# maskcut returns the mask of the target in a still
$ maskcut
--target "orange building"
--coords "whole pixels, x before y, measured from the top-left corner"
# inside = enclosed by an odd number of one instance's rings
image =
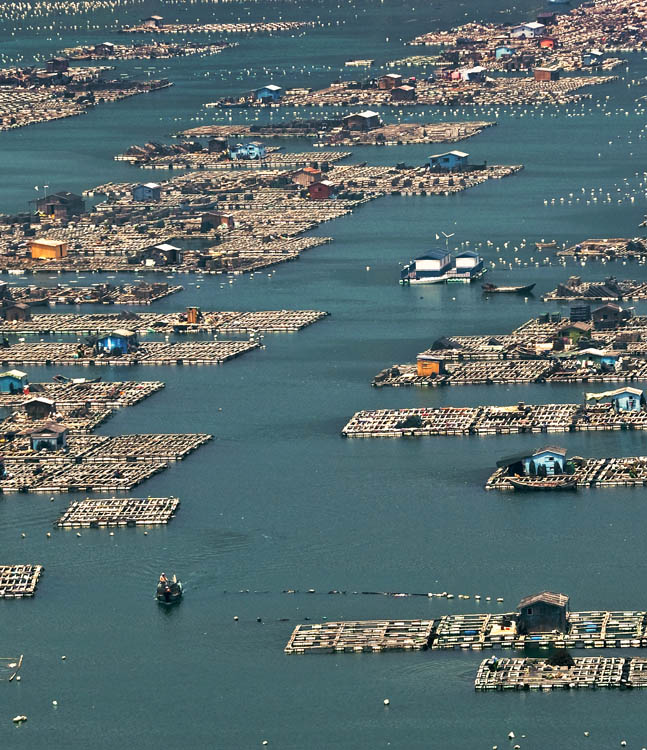
[[[422,354],[417,356],[417,375],[422,377],[441,374],[443,370],[443,366],[442,361],[437,358]]]
[[[67,256],[67,244],[63,241],[44,239],[37,239],[30,242],[30,253],[32,259],[60,259]]]

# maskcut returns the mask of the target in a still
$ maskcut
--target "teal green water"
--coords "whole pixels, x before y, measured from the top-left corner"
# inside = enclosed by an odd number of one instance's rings
[[[296,657],[282,653],[293,626],[307,617],[316,620],[420,617],[512,609],[521,596],[546,587],[568,592],[574,608],[647,608],[644,563],[645,494],[639,489],[592,490],[565,497],[523,497],[481,489],[498,456],[542,441],[534,436],[410,440],[342,440],[338,433],[349,416],[359,408],[424,405],[580,401],[579,385],[376,390],[368,386],[373,375],[389,363],[408,361],[441,334],[503,332],[547,308],[537,298],[483,300],[478,285],[404,289],[397,284],[399,265],[430,245],[439,231],[456,232],[454,241],[482,247],[488,261],[502,257],[515,268],[489,271],[493,282],[536,282],[540,294],[571,273],[645,278],[643,266],[524,267],[539,260],[535,240],[637,235],[644,210],[644,118],[640,101],[645,62],[638,56],[615,84],[592,89],[593,100],[558,111],[521,107],[499,112],[499,125],[462,145],[475,159],[526,165],[522,174],[448,198],[384,198],[317,230],[336,240],[268,273],[224,281],[181,276],[185,290],[152,308],[171,311],[193,303],[220,309],[316,308],[331,311],[330,318],[295,335],[265,335],[266,348],[219,367],[60,370],[67,374],[165,380],[167,388],[140,405],[120,412],[100,430],[107,434],[155,431],[209,431],[215,441],[142,486],[139,493],[180,495],[183,507],[168,527],[148,530],[61,532],[44,535],[70,498],[19,494],[0,498],[1,561],[43,563],[47,569],[33,601],[0,602],[1,655],[26,654],[21,683],[0,684],[0,740],[6,748],[248,748],[267,740],[278,748],[504,748],[511,729],[523,748],[600,748],[647,745],[643,694],[616,691],[538,694],[474,694],[472,682],[480,654],[434,652]],[[323,19],[342,23],[296,36],[240,38],[240,47],[215,57],[171,61],[153,66],[177,85],[167,91],[96,109],[83,117],[1,134],[0,209],[21,210],[40,185],[77,191],[101,182],[134,179],[138,173],[111,157],[131,145],[219,116],[201,104],[266,81],[269,74],[282,85],[327,83],[348,57],[373,56],[380,64],[408,52],[399,42],[437,24],[452,25],[466,16],[517,20],[540,8],[524,1],[509,15],[500,2],[414,4],[390,1],[349,4],[272,2],[180,5],[135,2],[119,9],[120,21],[157,11],[166,16]],[[98,11],[91,19],[97,29],[2,36],[5,56],[47,54],[69,43],[118,37],[104,28],[114,17]],[[645,454],[642,433],[585,433],[556,437],[572,453],[592,456]],[[177,571],[186,584],[186,599],[173,611],[161,611],[151,597],[159,571]],[[435,147],[356,149],[352,159],[374,163],[421,162]],[[505,598],[505,603],[367,596],[352,591],[444,591]],[[494,113],[462,109],[454,113],[423,112],[421,118],[492,117]],[[31,380],[50,378],[54,370],[31,368]],[[99,277],[57,277],[38,281],[97,281]],[[64,16],[57,23],[84,25],[87,17]],[[25,713],[29,722],[15,729],[10,717]],[[135,71],[137,64],[119,64],[119,71]],[[592,187],[601,199],[586,205]],[[318,593],[283,594],[285,588]]]

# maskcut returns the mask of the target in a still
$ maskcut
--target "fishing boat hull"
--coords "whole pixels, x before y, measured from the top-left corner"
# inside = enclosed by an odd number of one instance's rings
[[[564,478],[558,478],[548,477],[539,479],[529,478],[513,478],[511,477],[507,479],[516,491],[528,492],[565,491],[573,491],[577,490],[576,480],[572,477]]]
[[[496,286],[488,284],[482,285],[483,293],[505,293],[514,294],[531,293],[535,286],[535,283],[523,286]]]
[[[182,599],[183,593],[183,587],[182,582],[171,582],[168,586],[158,585],[156,593],[156,599],[158,603],[163,606],[172,606],[178,603]]]

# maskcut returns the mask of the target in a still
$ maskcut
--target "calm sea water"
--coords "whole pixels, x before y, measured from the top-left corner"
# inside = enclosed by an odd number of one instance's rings
[[[522,107],[499,113],[499,126],[461,145],[479,161],[525,164],[522,174],[448,198],[384,198],[317,230],[335,240],[272,272],[234,280],[180,278],[186,289],[152,308],[173,311],[191,303],[214,309],[327,309],[332,317],[296,335],[265,335],[266,347],[220,367],[60,370],[66,374],[164,380],[166,389],[140,405],[120,412],[99,430],[104,433],[208,431],[215,441],[132,493],[177,494],[183,503],[175,521],[160,529],[68,532],[45,533],[70,500],[69,496],[11,495],[0,498],[0,542],[3,562],[42,562],[46,570],[34,600],[0,603],[1,655],[26,654],[21,683],[0,684],[0,743],[6,748],[248,748],[267,740],[278,748],[504,748],[511,729],[523,748],[642,746],[647,743],[644,694],[622,692],[476,695],[472,683],[480,654],[434,652],[297,657],[282,653],[294,625],[305,620],[428,617],[475,611],[510,611],[522,595],[546,588],[568,592],[574,608],[645,608],[644,560],[645,494],[639,489],[611,489],[537,498],[483,491],[483,485],[498,456],[543,442],[540,436],[343,441],[338,431],[357,408],[582,400],[581,386],[501,386],[434,389],[371,389],[370,378],[387,364],[408,361],[441,334],[502,332],[547,309],[537,298],[482,300],[479,285],[402,289],[397,283],[399,264],[433,244],[436,232],[456,233],[451,243],[481,244],[488,260],[521,258],[513,270],[490,271],[493,282],[536,282],[540,294],[575,271],[600,280],[610,270],[622,277],[645,278],[643,266],[523,267],[540,259],[535,240],[636,235],[643,215],[644,117],[633,106],[646,65],[639,57],[617,83],[593,89],[593,101],[557,110]],[[157,11],[168,18],[320,18],[335,25],[297,36],[240,38],[240,47],[209,58],[118,65],[118,72],[152,68],[177,84],[171,90],[99,108],[82,117],[0,134],[0,210],[22,210],[36,185],[78,191],[104,181],[134,180],[138,172],[111,159],[127,146],[222,116],[202,104],[273,79],[284,85],[327,83],[349,57],[372,56],[380,64],[408,53],[399,40],[470,18],[523,20],[542,8],[535,3],[403,3],[387,0],[380,3],[271,2],[173,5],[143,1],[91,16],[59,16],[53,21],[78,30],[6,32],[2,38],[6,57],[47,55],[68,44],[120,38],[109,26]],[[556,436],[573,453],[588,456],[645,454],[644,437],[640,432]],[[178,572],[188,591],[180,607],[163,612],[152,599],[159,571]],[[354,151],[353,159],[371,163],[422,162],[435,145]],[[505,598],[505,603],[368,596],[359,591],[447,591]],[[454,113],[424,112],[419,118],[494,117],[494,113],[462,109]],[[57,277],[38,281],[92,283],[101,277]],[[49,379],[54,370],[30,367],[31,380]],[[614,202],[586,205],[591,189]],[[10,717],[24,713],[30,721],[15,729]]]

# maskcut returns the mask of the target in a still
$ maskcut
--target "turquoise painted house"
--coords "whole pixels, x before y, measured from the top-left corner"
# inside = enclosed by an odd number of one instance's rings
[[[124,329],[117,329],[117,330],[99,337],[96,342],[97,351],[116,356],[122,356],[134,350],[137,345],[137,336],[134,332]]]
[[[0,393],[21,393],[28,384],[27,374],[18,370],[11,370],[0,373]]]
[[[643,390],[627,386],[615,390],[599,393],[586,393],[586,401],[599,401],[609,399],[616,412],[640,412],[646,403]]]
[[[529,454],[523,453],[504,458],[497,462],[497,467],[502,468],[507,467],[511,472],[527,476],[550,476],[562,474],[566,463],[566,450],[557,446],[546,446]]]

